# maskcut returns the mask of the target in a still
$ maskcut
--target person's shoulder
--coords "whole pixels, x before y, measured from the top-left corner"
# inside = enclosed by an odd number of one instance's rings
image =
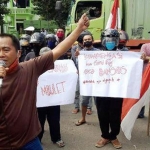
[[[145,43],[141,46],[150,46],[150,43]]]
[[[128,51],[130,50],[126,47],[121,48],[123,49],[118,49],[118,51]]]
[[[146,52],[144,51],[150,51],[150,43],[146,43],[141,46],[141,50],[139,51],[144,52],[142,51]]]
[[[25,61],[27,61],[33,58],[35,58],[35,53],[33,52],[29,52],[26,56],[24,60]]]
[[[126,47],[125,46],[125,51],[129,51],[130,50]]]
[[[87,49],[85,48],[81,48],[80,51],[87,51]]]
[[[146,43],[142,45],[141,48],[150,48],[150,43]]]
[[[74,45],[73,44],[72,49],[74,49],[78,48],[78,45]]]
[[[143,47],[150,48],[150,43],[146,43],[141,46]]]
[[[36,54],[34,52],[30,52],[25,56],[29,56],[34,55]]]
[[[100,49],[93,47],[93,51],[100,51]]]
[[[77,45],[73,45],[75,46],[72,46],[71,51],[72,52],[74,53],[76,50],[77,49]]]

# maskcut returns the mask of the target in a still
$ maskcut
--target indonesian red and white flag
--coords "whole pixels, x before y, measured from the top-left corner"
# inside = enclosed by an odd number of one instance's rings
[[[122,119],[121,126],[122,130],[124,133],[124,134],[129,141],[131,138],[132,128],[133,130],[134,124],[142,107],[146,105],[147,104],[149,104],[150,100],[150,64],[148,64],[144,72],[142,77],[142,81],[140,97],[139,99],[132,99],[128,98],[127,100],[127,98],[123,100],[122,115]],[[146,132],[145,133],[146,135]]]
[[[110,28],[115,29],[121,29],[121,24],[120,15],[119,0],[114,0],[114,3],[110,14],[107,22],[106,29]]]

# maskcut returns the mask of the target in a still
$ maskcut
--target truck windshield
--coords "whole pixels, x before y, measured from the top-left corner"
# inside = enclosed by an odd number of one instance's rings
[[[95,19],[101,16],[102,2],[100,1],[79,1],[77,4],[75,14],[75,20],[73,21],[77,22],[78,22],[78,21],[84,12],[85,13],[86,13],[90,20],[93,19]]]

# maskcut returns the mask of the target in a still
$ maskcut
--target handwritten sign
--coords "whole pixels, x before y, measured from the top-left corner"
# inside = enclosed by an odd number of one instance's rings
[[[58,105],[62,105],[74,103],[75,94],[77,81],[78,76],[76,68],[72,60],[56,60],[54,64],[55,66],[53,70],[49,70],[47,71],[39,77],[38,81],[37,92],[37,107],[42,107]]]
[[[114,51],[110,52],[106,51],[81,51],[79,57],[78,56],[79,64],[79,70],[80,90],[80,94],[86,96],[96,96],[113,97],[134,98],[139,98],[140,94],[141,81],[143,65],[143,60],[140,59],[141,54],[139,52],[119,51]]]

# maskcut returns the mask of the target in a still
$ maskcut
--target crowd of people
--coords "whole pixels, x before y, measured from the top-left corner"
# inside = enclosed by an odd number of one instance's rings
[[[63,29],[57,29],[56,35],[52,33],[48,34],[43,30],[40,32],[36,32],[31,35],[26,34],[21,37],[20,41],[12,35],[8,34],[0,34],[0,60],[4,61],[5,65],[0,65],[0,77],[3,78],[3,82],[1,90],[0,109],[0,149],[3,150],[43,150],[41,142],[44,132],[45,121],[47,120],[48,122],[51,140],[55,144],[60,147],[64,147],[66,143],[61,139],[60,126],[60,106],[49,106],[40,108],[36,108],[36,90],[38,77],[46,71],[54,68],[54,61],[60,59],[64,59],[66,53],[71,47],[71,52],[72,58],[78,71],[78,56],[80,55],[80,51],[98,51],[102,50],[117,51],[128,51],[126,44],[129,38],[127,33],[124,31],[119,31],[115,29],[107,29],[102,32],[100,37],[101,43],[101,48],[96,48],[92,45],[94,40],[92,34],[87,29],[89,25],[89,20],[85,13],[83,14],[78,23],[76,28],[69,36],[65,38],[64,31]],[[117,137],[120,131],[121,117],[121,111],[123,98],[113,97],[100,97],[84,96],[80,95],[80,87],[78,83],[75,98],[75,107],[72,113],[77,114],[80,109],[80,99],[81,101],[81,105],[82,117],[75,124],[77,127],[86,123],[86,114],[92,115],[92,102],[93,98],[96,106],[101,133],[101,139],[94,145],[99,148],[104,146],[108,143],[112,143],[113,147],[117,149],[121,148],[122,146]],[[146,65],[150,59],[149,45],[148,44],[141,47],[142,54],[142,58],[144,61],[144,65]],[[73,46],[75,41],[78,41],[77,45]]]

